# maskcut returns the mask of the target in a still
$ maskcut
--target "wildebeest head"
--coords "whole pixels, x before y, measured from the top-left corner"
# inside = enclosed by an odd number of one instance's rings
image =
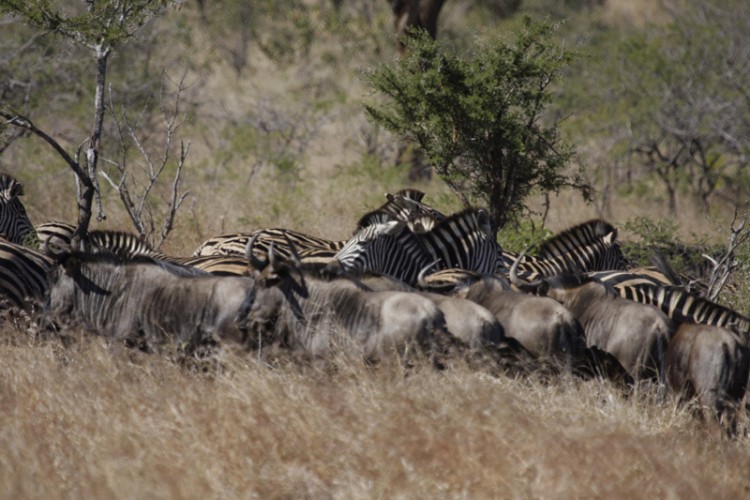
[[[300,320],[303,316],[302,309],[298,298],[307,299],[308,293],[300,260],[294,245],[287,236],[287,242],[291,251],[291,257],[287,258],[277,255],[272,244],[265,260],[258,259],[252,250],[257,238],[257,234],[248,243],[246,249],[246,256],[254,270],[252,274],[255,281],[255,289],[251,301],[247,304],[249,312],[248,317],[249,323],[258,335],[274,335],[275,323],[286,301],[295,315]]]
[[[56,252],[49,247],[48,251],[53,259],[53,263],[48,272],[48,281],[47,304],[49,311],[58,314],[71,312],[75,305],[76,289],[80,289],[83,293],[88,294],[94,293],[107,296],[108,291],[103,289],[87,277],[82,271],[82,265],[93,260],[112,263],[116,265],[121,263],[117,257],[111,254],[86,254],[75,251],[66,251]]]

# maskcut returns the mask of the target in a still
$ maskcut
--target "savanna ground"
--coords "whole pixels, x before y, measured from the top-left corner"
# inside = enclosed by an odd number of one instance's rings
[[[365,366],[360,360],[336,355],[324,369],[286,360],[270,366],[247,355],[223,352],[221,371],[194,371],[164,356],[137,353],[73,329],[64,340],[31,334],[24,319],[3,318],[0,351],[0,495],[7,498],[52,497],[222,498],[505,497],[623,497],[738,498],[750,496],[750,440],[744,420],[737,440],[720,439],[671,396],[658,405],[651,390],[625,395],[609,382],[561,378],[489,376],[457,363],[441,373],[420,362],[410,369]],[[331,50],[332,38],[312,46],[301,64],[278,67],[254,52],[251,66],[238,73],[226,63],[204,64],[216,55],[203,31],[193,30],[189,55],[177,55],[172,70],[188,61],[189,100],[194,106],[180,135],[192,142],[182,186],[191,193],[163,250],[187,255],[207,236],[262,227],[286,227],[333,239],[347,238],[360,215],[384,202],[383,193],[411,186],[427,192],[426,201],[447,212],[460,207],[439,179],[409,183],[406,166],[394,167],[395,141],[366,121],[359,101],[368,95],[355,70],[374,62],[360,44]],[[552,197],[545,225],[553,232],[602,214],[619,226],[639,215],[672,222],[680,236],[697,235],[714,243],[723,243],[731,213],[720,207],[708,212],[684,198],[676,215],[668,215],[657,188],[641,198],[614,193],[606,211],[568,191]],[[27,185],[26,205],[33,222],[75,219],[74,188],[69,170],[30,137],[1,155],[2,167]],[[665,15],[650,2],[612,2],[597,10],[597,22],[642,24]],[[466,20],[476,21],[465,2],[448,2],[441,16],[443,36],[457,38],[467,31]],[[36,120],[73,145],[80,140],[72,124],[54,116],[55,110],[71,103],[52,101]],[[108,219],[93,227],[130,228],[114,192],[103,186]],[[383,36],[392,28],[385,3],[360,2],[372,14],[368,27]],[[156,25],[153,37],[162,41],[179,22],[197,23],[191,3],[181,9],[182,20]],[[391,58],[392,40],[384,36],[371,40],[381,58]],[[580,140],[576,146],[584,153],[598,147]],[[258,135],[261,125],[280,132]],[[526,2],[535,9],[544,2]],[[541,210],[541,198],[531,204]]]

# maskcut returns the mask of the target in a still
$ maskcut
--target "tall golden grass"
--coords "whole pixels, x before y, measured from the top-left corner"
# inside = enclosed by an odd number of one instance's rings
[[[456,362],[452,368],[438,372],[425,363],[401,370],[397,364],[376,368],[346,356],[334,356],[325,369],[288,361],[267,365],[250,356],[226,351],[221,357],[222,371],[193,371],[162,356],[141,354],[111,345],[101,338],[76,332],[64,346],[56,339],[35,339],[22,328],[6,322],[0,347],[0,447],[0,495],[5,498],[174,498],[362,498],[613,497],[742,498],[750,492],[750,440],[746,435],[732,441],[717,437],[672,398],[657,404],[651,391],[626,395],[606,381],[581,381],[565,376],[553,380],[531,377],[489,376]]]

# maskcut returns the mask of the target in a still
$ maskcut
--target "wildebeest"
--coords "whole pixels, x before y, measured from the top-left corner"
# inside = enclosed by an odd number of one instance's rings
[[[737,410],[745,393],[750,367],[750,353],[746,344],[737,334],[725,328],[701,324],[681,323],[670,341],[666,355],[666,373],[670,388],[685,398],[696,397],[705,420],[710,423],[716,419],[720,422],[727,416],[725,423],[730,431],[735,423]]]
[[[503,328],[492,313],[477,303],[461,298],[418,290],[396,279],[386,276],[377,276],[370,275],[363,277],[350,278],[362,284],[368,289],[374,291],[406,291],[419,294],[429,299],[435,303],[444,315],[449,333],[465,342],[471,347],[481,347],[489,344],[496,345],[500,344],[505,337]]]
[[[414,350],[427,354],[440,367],[446,356],[462,356],[471,363],[477,360],[493,372],[497,369],[523,369],[527,354],[519,344],[505,340],[492,316],[472,304],[440,298],[431,299],[428,295],[400,289],[404,284],[385,277],[354,277],[347,275],[333,277],[303,270],[299,259],[276,257],[272,248],[267,262],[261,262],[253,256],[252,239],[247,248],[248,259],[256,271],[257,295],[250,311],[249,318],[254,336],[265,343],[274,342],[314,358],[329,352],[337,339],[368,360],[382,360],[395,351],[401,359]],[[460,324],[463,313],[474,314],[483,311],[479,318],[465,317],[465,324]],[[447,329],[446,314],[456,330],[455,336]]]
[[[55,255],[55,265],[50,269],[47,308],[53,319],[72,321],[101,335],[140,344],[150,348],[172,341],[189,346],[198,346],[216,339],[229,339],[240,342],[246,341],[245,319],[254,288],[253,280],[248,277],[215,277],[197,270],[144,258],[140,261],[123,262],[111,254],[90,254],[78,252],[63,252]]]
[[[328,280],[303,271],[298,260],[276,256],[272,247],[266,262],[259,262],[252,250],[254,240],[247,244],[246,256],[256,270],[256,293],[251,305],[248,317],[253,333],[265,343],[275,343],[314,358],[328,354],[336,341],[349,344],[352,349],[360,351],[365,359],[378,360],[387,359],[394,351],[403,357],[413,350],[429,351],[436,336],[447,335],[444,315],[432,301],[416,294],[399,291],[371,291],[352,280],[344,279]]]
[[[655,307],[630,301],[619,297],[615,291],[593,278],[581,275],[564,275],[542,279],[548,287],[547,295],[562,303],[583,326],[587,346],[596,346],[616,357],[622,365],[634,379],[656,378],[664,386],[664,357],[669,339],[673,332],[672,322],[667,316]],[[511,271],[511,278],[515,283],[519,278]],[[519,286],[527,285],[520,281]]]
[[[564,366],[570,368],[584,356],[585,343],[581,326],[568,310],[556,301],[550,298],[530,295],[512,290],[509,282],[502,276],[475,273],[458,269],[439,271],[428,276],[421,273],[418,281],[422,289],[441,291],[457,298],[462,298],[475,303],[490,311],[499,322],[507,336],[516,340],[527,350],[540,361],[554,360]]]

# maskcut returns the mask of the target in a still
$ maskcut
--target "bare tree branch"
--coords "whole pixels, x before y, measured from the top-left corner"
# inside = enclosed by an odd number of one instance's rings
[[[726,251],[717,259],[704,255],[712,264],[713,268],[710,274],[706,294],[706,299],[715,301],[726,284],[727,280],[739,264],[736,258],[736,252],[750,237],[750,230],[746,230],[747,215],[743,215],[742,220],[738,223],[738,211],[736,208],[732,220],[730,227],[730,233],[727,244]]]
[[[154,153],[154,149],[142,138],[141,125],[148,108],[143,109],[136,119],[130,122],[124,108],[117,112],[110,88],[110,107],[119,140],[119,157],[106,163],[113,165],[116,172],[116,179],[109,173],[102,172],[102,177],[116,190],[131,221],[141,237],[148,240],[155,248],[159,248],[168,237],[174,226],[174,222],[177,212],[188,195],[188,191],[180,194],[179,187],[189,149],[189,143],[181,142],[175,173],[171,186],[166,209],[157,211],[153,201],[154,193],[159,190],[159,185],[168,165],[172,164],[175,134],[186,120],[180,107],[181,97],[186,88],[184,80],[187,73],[183,73],[173,97],[175,104],[169,104],[164,84],[165,74],[160,92],[160,108],[164,130],[163,142],[159,147],[158,155]],[[142,163],[142,169],[133,172],[131,147],[135,149]],[[157,221],[162,218],[161,227],[157,236]]]

